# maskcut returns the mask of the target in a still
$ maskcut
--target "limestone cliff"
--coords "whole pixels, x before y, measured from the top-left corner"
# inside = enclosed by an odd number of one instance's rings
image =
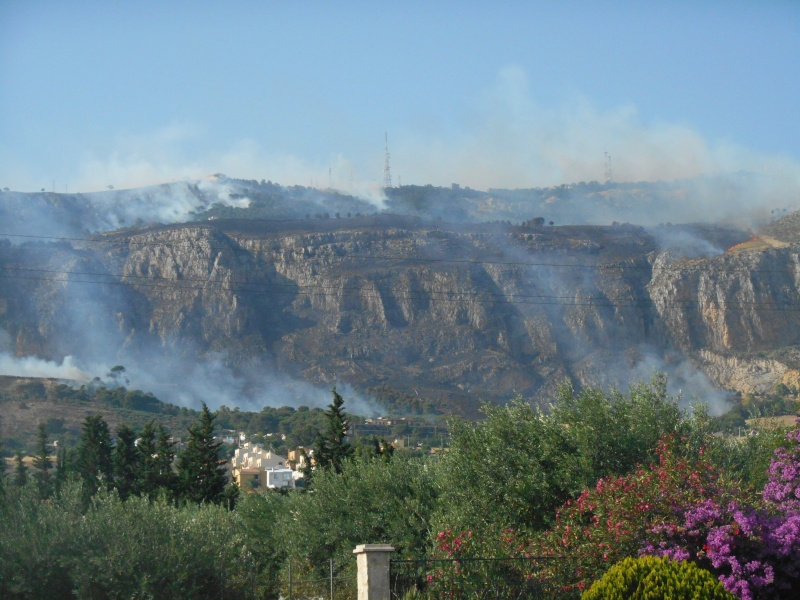
[[[564,380],[581,385],[624,384],[631,376],[687,360],[704,370],[718,386],[745,391],[764,389],[796,372],[790,354],[775,355],[776,349],[795,347],[798,337],[798,251],[793,245],[695,258],[683,248],[667,248],[654,232],[631,226],[595,227],[513,227],[505,225],[454,226],[407,217],[385,215],[344,219],[281,221],[211,221],[115,232],[87,242],[4,248],[3,269],[29,268],[27,279],[9,280],[0,292],[0,324],[11,336],[5,343],[17,353],[57,358],[68,354],[117,360],[127,355],[157,361],[159,352],[194,359],[219,357],[235,369],[264,365],[319,383],[347,382],[360,387],[385,385],[446,404],[474,406],[478,399],[503,400],[517,393],[548,398]],[[715,244],[732,244],[747,239],[742,232],[716,232]]]
[[[777,383],[789,381],[800,365],[797,354],[800,335],[800,247],[786,243],[766,243],[761,239],[755,238],[750,242],[714,258],[670,261],[668,255],[661,255],[655,261],[652,279],[648,288],[669,341],[695,360],[719,387],[746,392],[766,393]]]

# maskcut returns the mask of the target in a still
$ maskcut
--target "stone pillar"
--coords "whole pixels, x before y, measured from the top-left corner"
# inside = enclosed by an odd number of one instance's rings
[[[390,600],[390,558],[394,548],[387,544],[364,544],[356,547],[353,552],[357,559],[357,572],[358,600]]]

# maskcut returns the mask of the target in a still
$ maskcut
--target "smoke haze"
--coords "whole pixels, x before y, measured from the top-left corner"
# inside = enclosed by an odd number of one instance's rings
[[[558,109],[545,108],[536,101],[535,85],[521,67],[511,65],[501,69],[492,85],[475,92],[471,113],[446,126],[407,124],[389,132],[393,183],[448,186],[454,182],[480,190],[545,187],[582,181],[604,181],[606,152],[611,156],[614,182],[693,180],[691,206],[682,206],[671,221],[730,220],[745,214],[767,214],[776,207],[796,207],[800,196],[800,164],[788,156],[764,154],[747,149],[732,140],[703,138],[690,124],[655,120],[645,121],[634,104],[600,108],[578,95]],[[266,141],[246,137],[206,155],[196,149],[211,136],[202,124],[173,123],[147,133],[121,135],[76,160],[69,184],[70,191],[99,191],[111,185],[121,189],[200,179],[218,171],[238,179],[263,179],[323,189],[329,187],[370,201],[379,209],[383,207],[383,131],[376,131],[374,148],[351,148],[343,138],[342,150],[325,157],[307,158],[269,148]],[[177,209],[161,217],[179,218],[187,210]],[[29,180],[17,189],[40,189]],[[741,173],[756,175],[745,182],[737,175]],[[58,181],[57,192],[65,183]]]
[[[583,196],[543,199],[540,205],[530,205],[531,214],[514,216],[515,220],[539,215],[561,223],[609,223],[613,218],[650,226],[663,222],[726,222],[748,228],[770,220],[774,211],[800,208],[800,167],[792,158],[755,153],[730,141],[705,139],[688,124],[644,121],[633,104],[602,110],[581,97],[557,111],[539,106],[524,70],[511,65],[500,72],[494,84],[477,96],[472,113],[453,129],[410,127],[389,134],[394,183],[450,186],[451,182],[480,189],[539,188],[567,183],[603,181],[606,151],[611,155],[614,182],[671,182],[651,198],[635,189],[599,190]],[[338,190],[368,202],[377,210],[385,210],[388,202],[382,188],[382,132],[375,133],[379,142],[368,152],[340,152],[321,160],[270,151],[259,141],[245,138],[209,156],[192,152],[193,143],[208,136],[201,126],[174,124],[149,133],[116,137],[105,149],[80,157],[69,194],[56,199],[80,209],[73,228],[57,216],[30,208],[28,196],[5,194],[8,226],[21,234],[67,236],[82,228],[97,232],[156,223],[185,222],[214,204],[245,209],[252,201],[246,190],[229,180],[211,176],[222,171],[233,178],[266,179],[313,188]],[[16,358],[7,351],[11,342],[0,334],[0,373],[84,380],[103,375],[113,364],[124,364],[132,386],[151,391],[167,402],[196,407],[202,399],[213,407],[225,405],[257,410],[264,406],[300,405],[325,406],[330,400],[329,390],[283,375],[267,364],[245,369],[230,368],[224,355],[211,355],[196,361],[190,348],[182,348],[182,358],[157,345],[128,348],[117,323],[99,321],[106,308],[88,291],[64,312],[86,351],[82,356]],[[672,391],[709,400],[714,412],[721,412],[726,396],[714,390],[707,378],[683,362],[670,361],[651,348],[639,349],[639,359],[604,365],[606,382],[623,387],[658,370],[670,373]],[[708,257],[725,249],[683,230],[653,229],[661,250],[677,251],[685,258]],[[555,295],[596,295],[598,284],[591,275],[576,283],[537,272],[540,289]],[[381,411],[371,400],[346,387],[348,410],[373,415]],[[448,217],[455,207],[443,206],[439,216]],[[107,365],[111,348],[122,348]]]

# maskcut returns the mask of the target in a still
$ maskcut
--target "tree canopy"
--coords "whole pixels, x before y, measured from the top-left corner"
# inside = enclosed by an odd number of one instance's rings
[[[353,456],[353,447],[346,439],[350,421],[344,411],[344,400],[334,386],[332,390],[333,400],[325,412],[326,422],[326,430],[318,435],[313,445],[313,457],[315,465],[315,469],[323,471],[332,470],[337,473],[341,473],[345,461]]]
[[[220,464],[219,453],[222,442],[214,438],[214,424],[215,416],[203,402],[201,415],[199,421],[189,428],[189,436],[186,449],[180,455],[178,461],[178,471],[179,483],[182,497],[189,501],[197,503],[221,503],[225,497],[225,488],[227,484],[226,470],[224,465]]]

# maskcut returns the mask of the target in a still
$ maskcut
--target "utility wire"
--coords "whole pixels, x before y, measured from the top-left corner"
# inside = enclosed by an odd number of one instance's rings
[[[390,255],[380,256],[360,256],[352,254],[343,255],[319,253],[314,252],[316,256],[364,261],[388,261],[445,264],[492,265],[519,267],[600,270],[629,270],[663,272],[689,272],[709,270],[707,265],[691,266],[679,261],[701,260],[685,258],[664,266],[625,264],[623,262],[595,263],[588,264],[584,263],[538,262],[512,260],[468,259],[419,257]],[[167,242],[157,241],[137,243],[127,240],[97,240],[89,238],[65,238],[1,233],[0,236],[30,238],[69,242],[79,242],[103,244],[117,244],[131,246],[135,249],[150,247],[163,247],[172,248],[189,245],[197,244],[199,240],[189,240],[178,242]],[[720,267],[715,265],[712,271],[719,272],[782,273],[786,273],[790,269],[749,269],[745,267]],[[246,247],[237,248],[231,245],[221,246],[210,245],[203,250],[218,251],[249,252]],[[14,250],[59,250],[59,248],[13,246]],[[526,252],[525,247],[518,247],[519,252]],[[563,253],[563,250],[553,250],[554,253]],[[12,248],[0,248],[1,252]],[[620,261],[630,260],[624,258]]]
[[[192,280],[212,284],[212,287],[193,285],[179,285],[181,280],[163,280],[159,282],[133,282],[114,280],[74,280],[58,278],[0,275],[0,279],[40,281],[48,282],[159,288],[190,291],[247,293],[278,296],[282,295],[315,297],[383,298],[381,291],[371,288],[323,286],[301,286],[293,284],[275,284],[289,289],[270,289],[262,286],[272,284],[249,284],[263,287],[246,287],[216,280]],[[651,308],[655,303],[651,301],[614,303],[607,297],[590,297],[509,294],[509,296],[480,292],[467,292],[412,290],[411,293],[393,294],[394,300],[432,300],[443,301],[469,298],[479,303],[545,306],[552,305],[568,307],[577,306],[591,306],[599,308]],[[731,310],[749,310],[756,308],[761,311],[782,312],[800,312],[800,304],[793,302],[737,302],[718,302],[719,306]],[[669,300],[668,305],[686,307],[701,306],[698,300]],[[67,276],[74,273],[64,271],[55,273]],[[107,278],[115,275],[102,275]]]

